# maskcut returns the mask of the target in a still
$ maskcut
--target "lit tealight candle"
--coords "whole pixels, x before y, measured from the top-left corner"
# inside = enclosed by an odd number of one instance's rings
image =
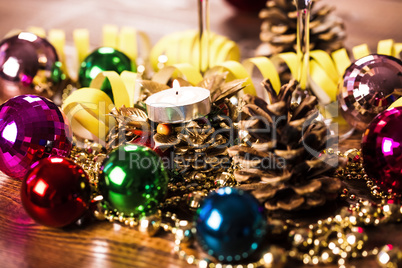
[[[187,122],[209,114],[211,108],[210,97],[210,91],[200,87],[181,87],[176,79],[173,84],[173,88],[156,93],[147,98],[146,103],[148,115],[149,119],[155,122],[164,123],[174,123]]]

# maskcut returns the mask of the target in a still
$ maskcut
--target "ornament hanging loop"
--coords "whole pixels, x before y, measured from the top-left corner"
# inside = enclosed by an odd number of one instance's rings
[[[294,0],[296,6],[297,12],[297,48],[296,48],[298,64],[298,72],[297,79],[302,89],[308,88],[309,62],[309,57],[310,35],[310,17],[312,2],[312,0]]]

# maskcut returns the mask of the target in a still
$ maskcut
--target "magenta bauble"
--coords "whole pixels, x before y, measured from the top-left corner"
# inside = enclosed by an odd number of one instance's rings
[[[70,153],[72,146],[72,133],[69,123],[63,112],[51,101],[43,97],[32,95],[20,95],[9,100],[0,106],[0,170],[11,177],[20,178],[24,177],[31,165],[38,160],[52,156],[66,157]]]
[[[87,210],[89,206],[91,196],[91,192],[89,180],[83,169],[70,160],[56,157],[43,159],[33,164],[22,183],[21,190],[21,201],[27,213],[38,223],[51,227],[63,227],[72,224],[82,216]]]
[[[362,140],[362,148],[363,162],[365,170],[371,179],[383,190],[389,192],[402,193],[402,111],[402,107],[397,107],[385,111],[378,115],[370,124],[367,130],[364,132]]]

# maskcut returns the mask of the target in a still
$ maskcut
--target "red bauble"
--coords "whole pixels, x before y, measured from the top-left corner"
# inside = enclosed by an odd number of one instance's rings
[[[150,136],[146,136],[144,135],[135,139],[130,143],[135,144],[137,144],[145,146],[152,149],[155,152],[162,158],[163,165],[167,168],[169,169],[173,168],[173,152],[172,147],[167,148],[164,150],[160,149],[159,147],[155,147],[155,143],[154,139]]]
[[[226,0],[226,2],[227,2],[236,8],[241,11],[252,12],[257,12],[264,8],[266,5],[267,0]]]
[[[160,157],[164,157],[165,155],[165,154],[160,148],[156,147],[155,146],[155,142],[152,137],[148,136],[140,136],[129,143],[136,144],[137,144],[145,146],[151,149],[157,153]]]
[[[21,201],[27,213],[38,223],[51,227],[63,227],[73,223],[81,217],[87,210],[90,202],[91,192],[89,180],[83,169],[70,160],[63,158],[53,157],[51,158],[43,159],[33,164],[22,183],[21,192]]]
[[[375,117],[363,135],[361,148],[362,146],[363,163],[365,170],[371,179],[383,190],[400,194],[402,193],[402,150],[401,146],[402,142],[402,137],[401,133],[402,129],[402,107],[397,107],[395,108],[386,110]]]

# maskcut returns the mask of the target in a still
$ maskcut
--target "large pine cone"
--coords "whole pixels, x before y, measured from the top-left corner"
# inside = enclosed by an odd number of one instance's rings
[[[260,38],[262,43],[257,50],[257,55],[269,56],[283,52],[295,51],[296,44],[297,16],[296,8],[292,0],[267,0],[267,7],[260,12],[259,16],[263,21],[261,28]],[[332,13],[335,8],[324,5],[318,5],[314,3],[319,0],[314,0],[312,6],[310,24],[310,49],[318,49],[331,52],[344,47],[344,41],[346,37],[345,29],[343,21]]]
[[[315,96],[303,96],[300,104],[292,100],[298,96],[297,85],[294,80],[282,87],[278,95],[274,91],[268,81],[264,82],[270,96],[271,104],[267,104],[263,99],[247,95],[243,98],[246,104],[242,107],[242,117],[239,123],[239,132],[246,137],[246,144],[230,147],[227,152],[241,168],[234,173],[235,179],[241,183],[241,188],[251,191],[260,201],[265,202],[266,210],[276,210],[281,209],[285,210],[306,209],[324,204],[327,200],[336,198],[341,185],[340,180],[332,176],[338,161],[337,156],[319,153],[334,143],[335,139],[329,133],[327,126],[321,121],[315,120],[319,113],[316,107],[317,101]]]
[[[154,139],[157,145],[166,146],[173,146],[175,169],[186,178],[193,178],[198,176],[215,178],[219,174],[226,170],[231,165],[231,161],[227,153],[227,147],[234,142],[230,140],[234,133],[233,129],[230,125],[231,121],[230,117],[224,117],[220,115],[216,115],[208,119],[195,120],[175,127],[172,135],[167,135],[155,134]]]

